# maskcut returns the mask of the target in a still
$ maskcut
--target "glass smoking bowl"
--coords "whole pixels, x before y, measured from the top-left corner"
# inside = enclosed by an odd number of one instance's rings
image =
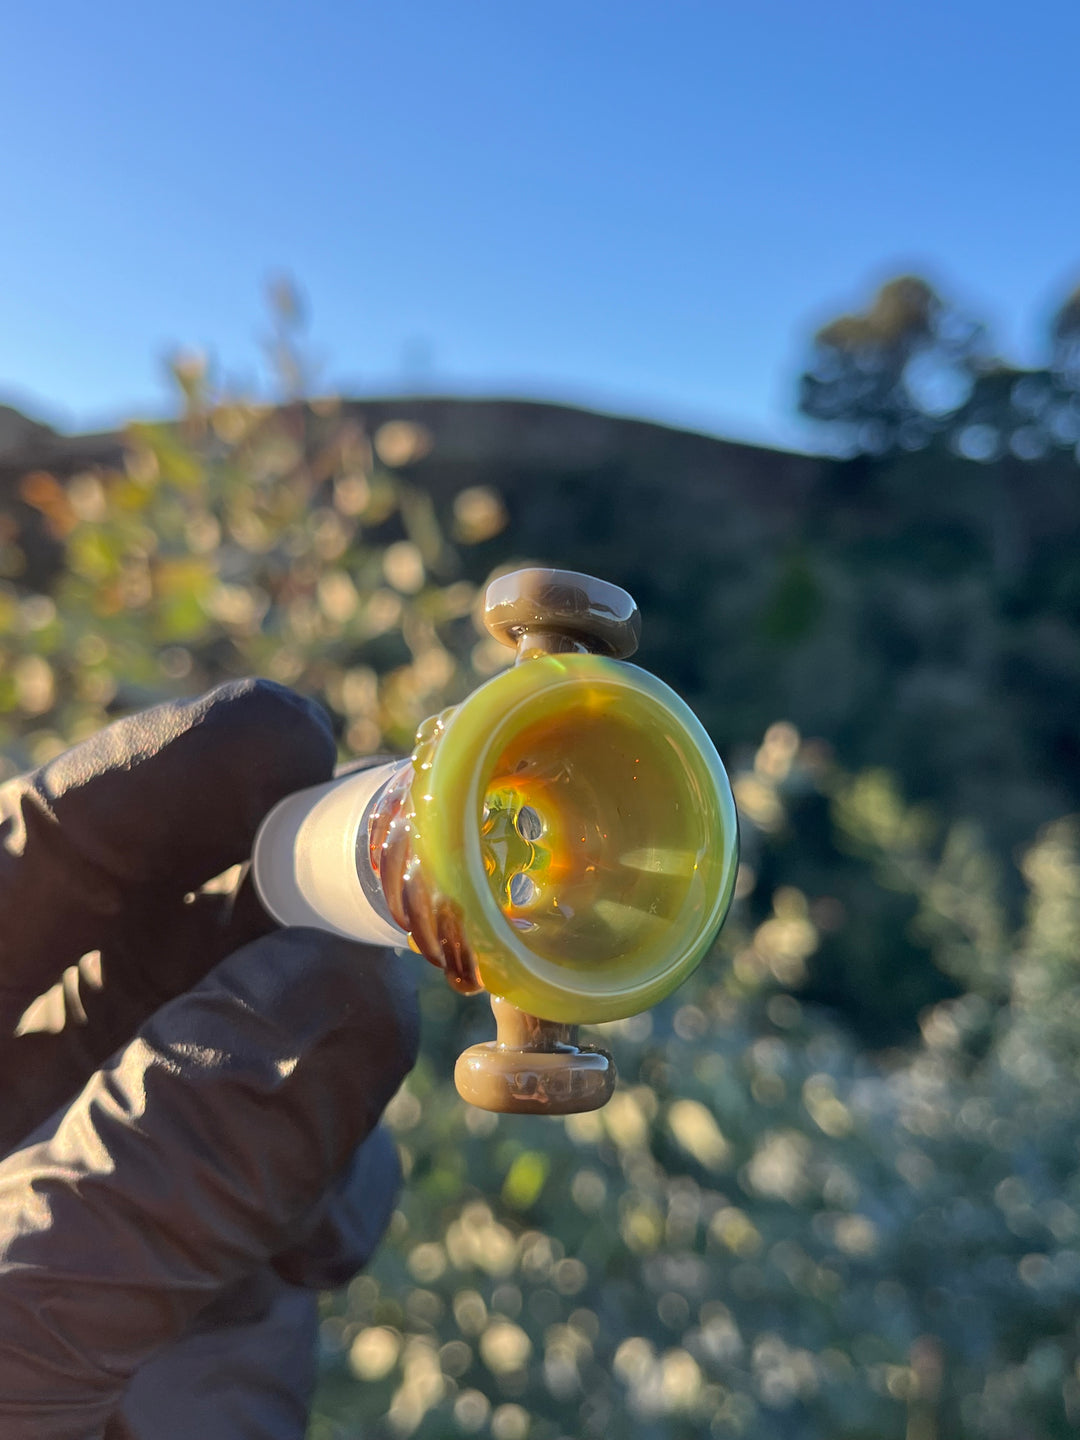
[[[706,952],[726,914],[734,888],[738,849],[736,812],[726,774],[707,733],[685,703],[656,677],[624,661],[636,649],[640,620],[632,598],[619,588],[574,572],[524,569],[495,580],[486,593],[484,617],[489,632],[517,650],[517,664],[479,687],[461,705],[423,722],[409,759],[350,774],[285,799],[261,826],[253,857],[255,883],[266,908],[282,923],[315,925],[374,943],[410,946],[442,969],[458,991],[491,993],[498,1039],[466,1050],[457,1063],[454,1080],[466,1101],[497,1111],[559,1113],[596,1108],[610,1098],[616,1074],[605,1051],[576,1047],[571,1026],[623,1018],[651,1007],[685,980]]]

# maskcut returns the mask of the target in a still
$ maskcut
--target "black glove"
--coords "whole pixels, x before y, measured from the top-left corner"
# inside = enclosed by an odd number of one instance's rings
[[[2,1440],[85,1440],[90,1437],[300,1440],[314,1377],[314,1287],[343,1283],[369,1256],[391,1213],[400,1178],[394,1148],[376,1122],[415,1059],[418,1022],[409,966],[390,953],[308,929],[274,930],[248,885],[199,888],[248,856],[259,821],[281,796],[331,777],[335,747],[317,709],[268,682],[243,681],[118,723],[32,774],[0,788],[0,1394]]]

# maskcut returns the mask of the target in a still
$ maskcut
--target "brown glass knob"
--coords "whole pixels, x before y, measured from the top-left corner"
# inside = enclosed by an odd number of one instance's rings
[[[636,651],[640,637],[640,614],[632,597],[622,588],[578,572],[535,568],[515,571],[491,581],[486,592],[483,616],[486,628],[500,642],[518,650],[519,660],[535,653],[590,652],[624,660]]]
[[[564,1114],[595,1110],[606,1104],[614,1090],[616,1072],[613,1060],[605,1051],[579,1048],[573,1043],[573,1026],[542,1020],[521,1011],[506,1000],[492,996],[491,1003],[497,1025],[497,1040],[472,1046],[459,1057],[455,1069],[455,1084],[462,1099],[480,1108],[501,1113],[536,1114]]]

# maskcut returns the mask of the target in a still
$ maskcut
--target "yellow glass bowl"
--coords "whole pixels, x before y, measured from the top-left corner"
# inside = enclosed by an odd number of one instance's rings
[[[446,717],[435,742],[421,750],[411,791],[413,850],[428,886],[458,906],[485,988],[535,1016],[565,1023],[599,1022],[628,1016],[654,1005],[688,977],[709,946],[730,905],[738,866],[737,814],[724,767],[699,720],[671,689],[639,667],[587,653],[532,657],[484,684]]]

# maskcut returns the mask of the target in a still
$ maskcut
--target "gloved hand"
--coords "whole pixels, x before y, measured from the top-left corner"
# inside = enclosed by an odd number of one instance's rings
[[[200,887],[248,856],[259,821],[284,794],[331,777],[335,747],[317,709],[268,681],[228,683],[198,701],[165,705],[114,725],[30,775],[0,787],[0,1155],[0,1435],[5,1440],[181,1440],[300,1440],[314,1375],[315,1287],[342,1283],[367,1259],[389,1219],[400,1180],[394,1148],[376,1122],[416,1057],[417,1017],[409,966],[392,954],[309,929],[275,930],[249,888]]]

